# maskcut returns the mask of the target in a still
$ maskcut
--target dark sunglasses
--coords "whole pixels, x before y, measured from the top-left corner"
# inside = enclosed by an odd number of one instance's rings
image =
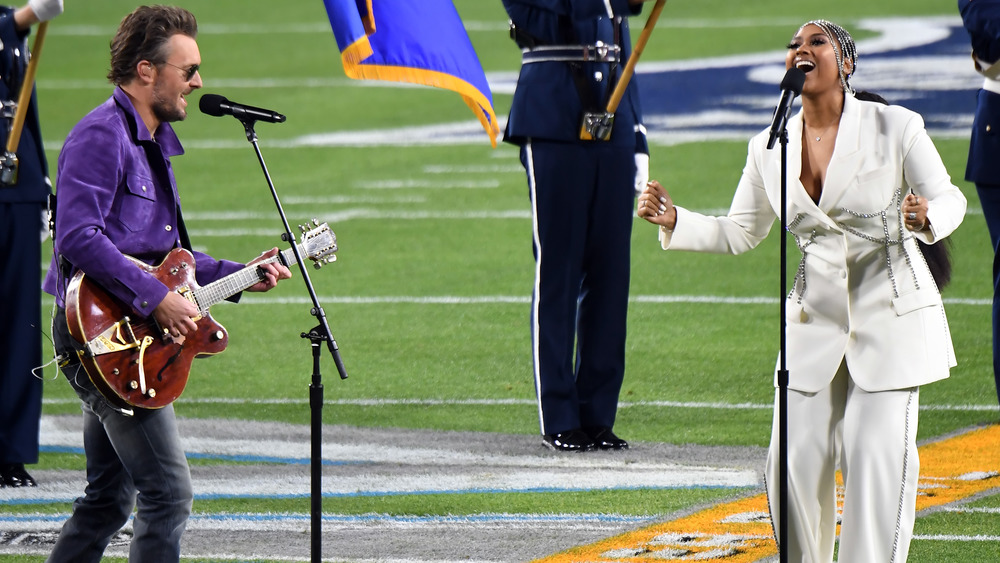
[[[187,68],[185,68],[166,62],[162,63],[168,65],[183,71],[185,73],[184,76],[185,81],[191,81],[195,75],[195,74],[199,72],[200,66],[201,65],[195,64]]]

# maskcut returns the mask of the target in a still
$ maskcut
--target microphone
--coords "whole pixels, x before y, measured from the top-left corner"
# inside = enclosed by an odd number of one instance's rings
[[[786,73],[781,82],[780,87],[782,91],[781,96],[772,118],[767,149],[773,149],[776,139],[781,135],[785,128],[792,109],[792,103],[795,97],[801,94],[806,76],[804,72],[798,68],[792,67]]]
[[[199,109],[204,113],[213,116],[231,115],[242,121],[249,120],[262,121],[272,123],[284,122],[287,117],[271,110],[231,102],[223,96],[215,94],[204,94],[199,100]]]

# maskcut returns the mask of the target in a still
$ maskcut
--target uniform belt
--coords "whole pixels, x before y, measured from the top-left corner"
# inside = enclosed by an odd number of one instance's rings
[[[991,92],[998,94],[1000,94],[1000,80],[996,80],[988,78],[985,78],[982,88]]]
[[[616,63],[620,61],[620,47],[616,45],[608,45],[600,43],[593,45],[563,45],[539,46],[533,49],[522,51],[522,64],[542,62],[585,62]]]

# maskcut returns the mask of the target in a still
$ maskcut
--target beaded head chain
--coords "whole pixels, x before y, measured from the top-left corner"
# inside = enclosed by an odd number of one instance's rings
[[[842,27],[829,21],[820,19],[807,22],[803,25],[814,25],[820,28],[830,41],[833,47],[838,67],[840,78],[844,91],[853,95],[855,90],[849,85],[848,81],[855,71],[857,62],[857,52],[855,42],[849,33]],[[844,72],[844,61],[848,59],[851,63],[851,73]]]

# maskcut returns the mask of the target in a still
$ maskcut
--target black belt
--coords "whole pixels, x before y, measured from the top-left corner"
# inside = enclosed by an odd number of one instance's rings
[[[529,50],[525,50],[522,54],[522,64],[542,62],[583,62],[616,63],[620,61],[620,47],[616,45],[610,45],[599,43],[595,45],[571,45],[539,46]]]

